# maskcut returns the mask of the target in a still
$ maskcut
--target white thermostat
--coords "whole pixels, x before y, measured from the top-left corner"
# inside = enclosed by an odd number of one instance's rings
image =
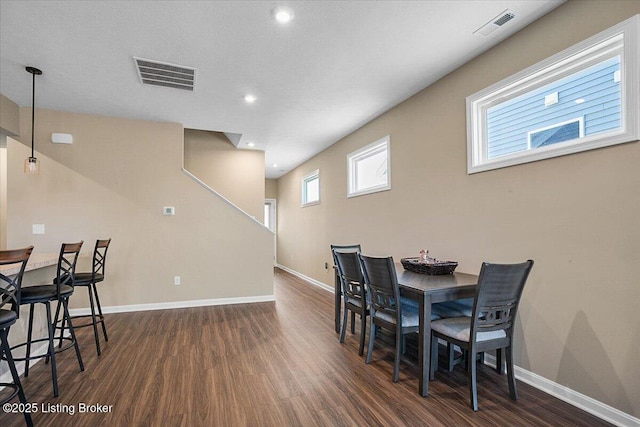
[[[175,215],[175,207],[163,207],[163,215],[167,216],[171,216]]]

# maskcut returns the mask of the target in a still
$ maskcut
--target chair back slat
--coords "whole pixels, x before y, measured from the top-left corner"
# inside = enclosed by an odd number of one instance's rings
[[[331,250],[333,258],[334,264],[336,267],[338,266],[336,257],[336,253],[361,253],[361,244],[345,245],[335,245],[331,244]]]
[[[394,263],[392,257],[380,258],[365,256],[360,254],[359,257],[365,282],[369,292],[369,300],[371,305],[372,313],[374,317],[376,312],[384,313],[395,319],[401,319],[401,304],[398,303],[400,297]]]
[[[508,337],[512,337],[513,329],[513,322],[515,318],[524,286],[533,265],[533,260],[518,264],[501,264],[483,263],[479,277],[473,311],[473,319],[470,336],[475,337],[477,333],[504,330]]]
[[[360,266],[357,252],[334,252],[334,256],[337,262],[338,273],[342,284],[342,293],[348,302],[352,300],[358,300],[364,304],[366,301],[366,292],[364,284],[364,278]]]
[[[0,308],[4,309],[8,306],[10,310],[14,311],[19,318],[20,297],[22,280],[28,260],[33,250],[33,246],[21,249],[0,251],[0,266],[13,266],[18,268],[18,272],[13,274],[5,274],[0,271]]]
[[[95,282],[95,278],[98,273],[104,275],[106,262],[106,257],[111,238],[103,240],[97,240],[95,245],[93,257],[92,272],[92,282]]]
[[[57,266],[57,274],[54,283],[56,286],[57,298],[61,300],[61,286],[66,285],[73,287],[74,281],[75,270],[78,258],[83,242],[83,241],[76,243],[63,243],[61,247],[60,253]]]

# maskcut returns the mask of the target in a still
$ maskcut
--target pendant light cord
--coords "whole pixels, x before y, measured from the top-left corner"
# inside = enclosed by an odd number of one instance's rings
[[[31,146],[32,150],[31,151],[31,158],[35,157],[34,154],[34,132],[35,124],[34,126],[35,116],[35,79],[36,75],[34,72],[32,75],[32,125]]]

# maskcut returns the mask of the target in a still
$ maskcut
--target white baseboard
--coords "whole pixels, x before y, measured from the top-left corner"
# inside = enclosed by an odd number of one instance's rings
[[[623,427],[640,427],[640,419],[619,410],[560,384],[554,382],[518,366],[515,366],[515,375],[517,379],[589,413],[612,424]],[[304,280],[313,285],[318,286],[333,293],[335,288],[315,280],[287,267],[277,264],[276,266],[289,273]],[[495,367],[496,359],[492,356],[487,354],[486,359],[487,365]]]
[[[101,307],[104,314],[111,313],[118,313],[144,311],[172,309],[210,306],[253,303],[264,302],[271,302],[275,301],[275,295],[268,295],[244,297],[225,298],[201,300],[179,301],[173,302],[157,303],[126,305]],[[82,315],[91,315],[90,308],[82,308],[80,309],[73,309],[69,310],[71,316]]]
[[[332,293],[335,293],[335,289],[334,286],[331,286],[324,283],[311,278],[300,273],[285,266],[276,263],[276,267],[281,269],[313,285],[321,288]]]
[[[593,415],[617,426],[630,427],[640,427],[640,419],[634,417],[619,410],[560,384],[556,383],[530,371],[517,366],[514,367],[516,379],[526,383],[555,397],[581,409]],[[485,357],[486,364],[495,368],[496,364],[496,358],[488,353]]]

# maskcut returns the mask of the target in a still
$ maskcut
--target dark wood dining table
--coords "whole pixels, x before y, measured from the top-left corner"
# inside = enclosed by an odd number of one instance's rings
[[[440,302],[475,297],[478,276],[464,273],[457,273],[442,275],[421,274],[405,270],[399,262],[395,266],[399,286],[402,295],[418,301],[419,305],[419,340],[418,351],[419,373],[419,394],[424,397],[428,396],[431,349],[430,341],[431,333],[431,304]]]
[[[442,275],[431,275],[417,273],[405,270],[401,263],[396,263],[395,267],[399,286],[403,296],[416,300],[419,304],[419,344],[418,348],[419,376],[419,394],[424,397],[428,396],[429,380],[429,372],[431,352],[430,340],[431,332],[431,304],[441,302],[474,297],[478,279],[477,275],[456,272],[452,274]],[[341,286],[336,273],[335,282],[335,331],[340,332],[341,298]]]

